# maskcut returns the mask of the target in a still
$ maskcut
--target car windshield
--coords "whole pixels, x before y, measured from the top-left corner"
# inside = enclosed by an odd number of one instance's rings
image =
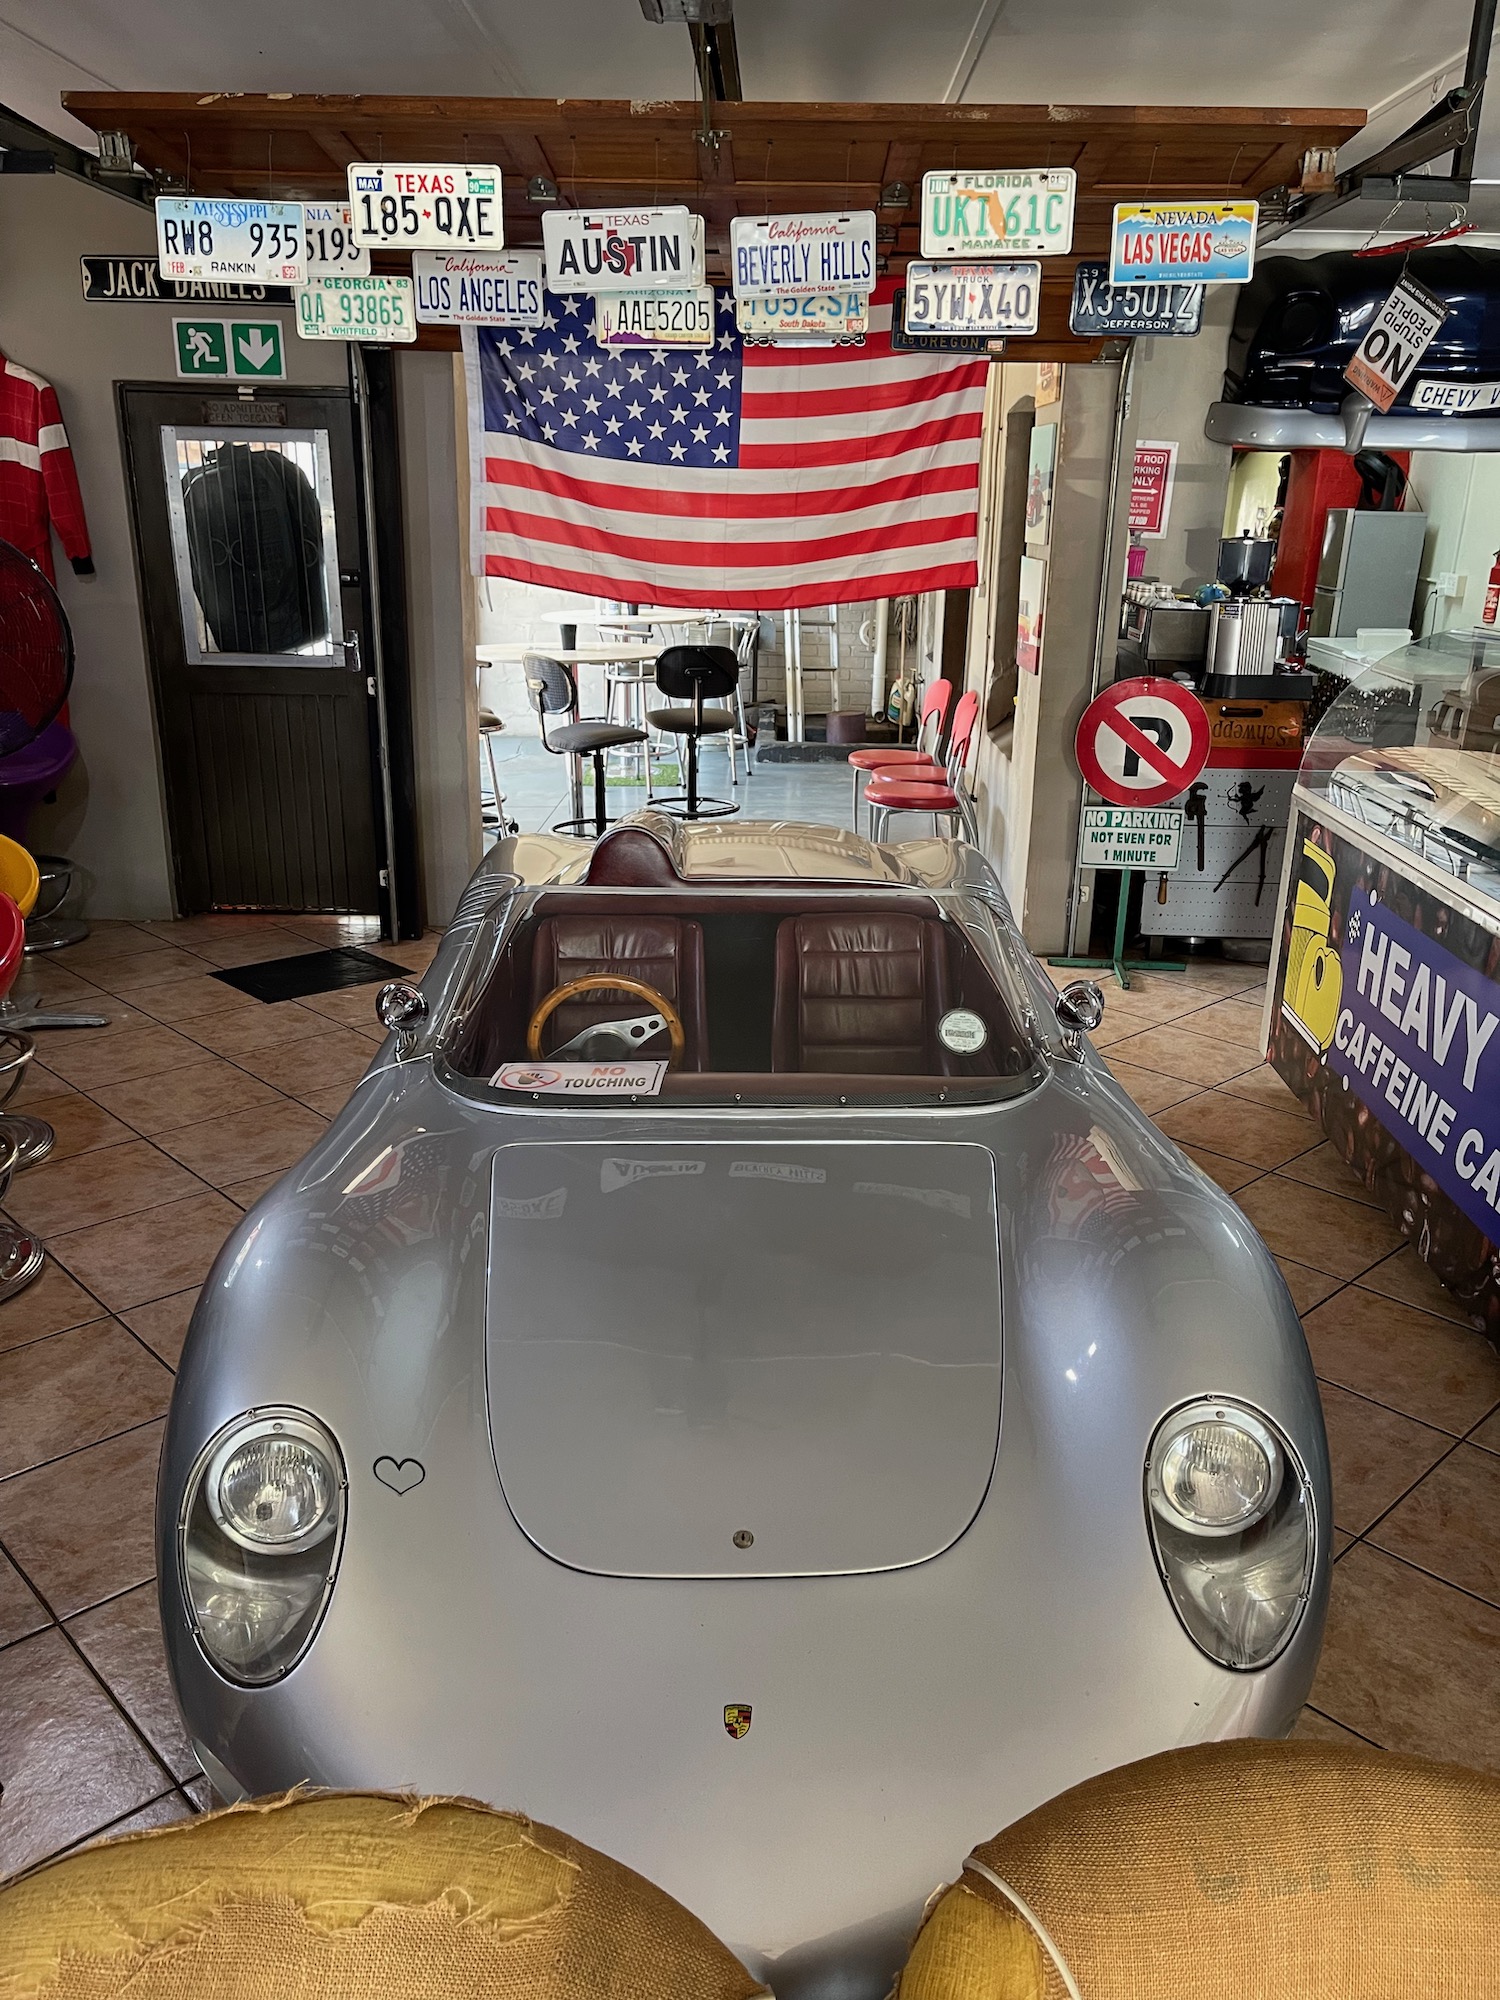
[[[487,914],[439,1052],[451,1080],[496,1091],[505,1101],[555,1097],[597,1108],[606,1097],[718,1102],[963,1103],[1016,1095],[1041,1077],[1032,999],[1016,953],[995,913],[973,895],[859,884],[813,887],[786,881],[621,889],[586,886],[519,889]]]

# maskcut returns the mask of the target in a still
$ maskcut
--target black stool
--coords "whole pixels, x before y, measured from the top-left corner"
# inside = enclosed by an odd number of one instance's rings
[[[570,792],[576,817],[554,824],[555,833],[603,835],[608,825],[604,755],[610,748],[645,743],[645,731],[604,721],[578,719],[579,699],[575,680],[567,665],[547,657],[527,655],[523,666],[528,692],[539,716],[544,747],[550,752],[570,758]],[[582,767],[585,757],[593,762],[594,810],[592,821],[582,812]],[[570,720],[549,732],[548,715],[566,715]]]
[[[685,645],[667,648],[657,659],[655,674],[656,687],[674,702],[688,701],[691,705],[648,710],[647,722],[659,731],[673,734],[686,742],[686,791],[652,801],[670,813],[688,820],[734,814],[740,810],[737,803],[700,798],[698,790],[698,754],[701,737],[708,734],[723,734],[734,730],[735,716],[732,707],[705,705],[726,700],[737,688],[740,669],[735,653],[727,647]]]

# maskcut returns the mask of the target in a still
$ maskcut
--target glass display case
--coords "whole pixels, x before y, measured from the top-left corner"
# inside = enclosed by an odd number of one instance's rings
[[[1412,1244],[1491,1339],[1500,1339],[1500,873],[1500,637],[1446,634],[1407,646],[1363,670],[1338,693],[1309,737],[1293,795],[1264,1023],[1268,1059],[1315,1117],[1356,1176],[1381,1200]]]

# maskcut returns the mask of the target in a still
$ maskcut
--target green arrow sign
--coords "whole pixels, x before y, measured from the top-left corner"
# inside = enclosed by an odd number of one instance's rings
[[[237,377],[282,379],[286,375],[281,324],[276,321],[241,322],[231,321],[229,327],[232,373]]]
[[[225,323],[219,320],[202,321],[177,319],[173,321],[178,372],[179,377],[225,377],[230,373]]]

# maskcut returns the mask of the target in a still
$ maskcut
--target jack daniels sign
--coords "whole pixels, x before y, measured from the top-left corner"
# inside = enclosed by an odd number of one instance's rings
[[[270,284],[170,280],[161,275],[155,255],[85,255],[80,258],[83,296],[86,301],[124,303],[292,305],[292,288]]]

